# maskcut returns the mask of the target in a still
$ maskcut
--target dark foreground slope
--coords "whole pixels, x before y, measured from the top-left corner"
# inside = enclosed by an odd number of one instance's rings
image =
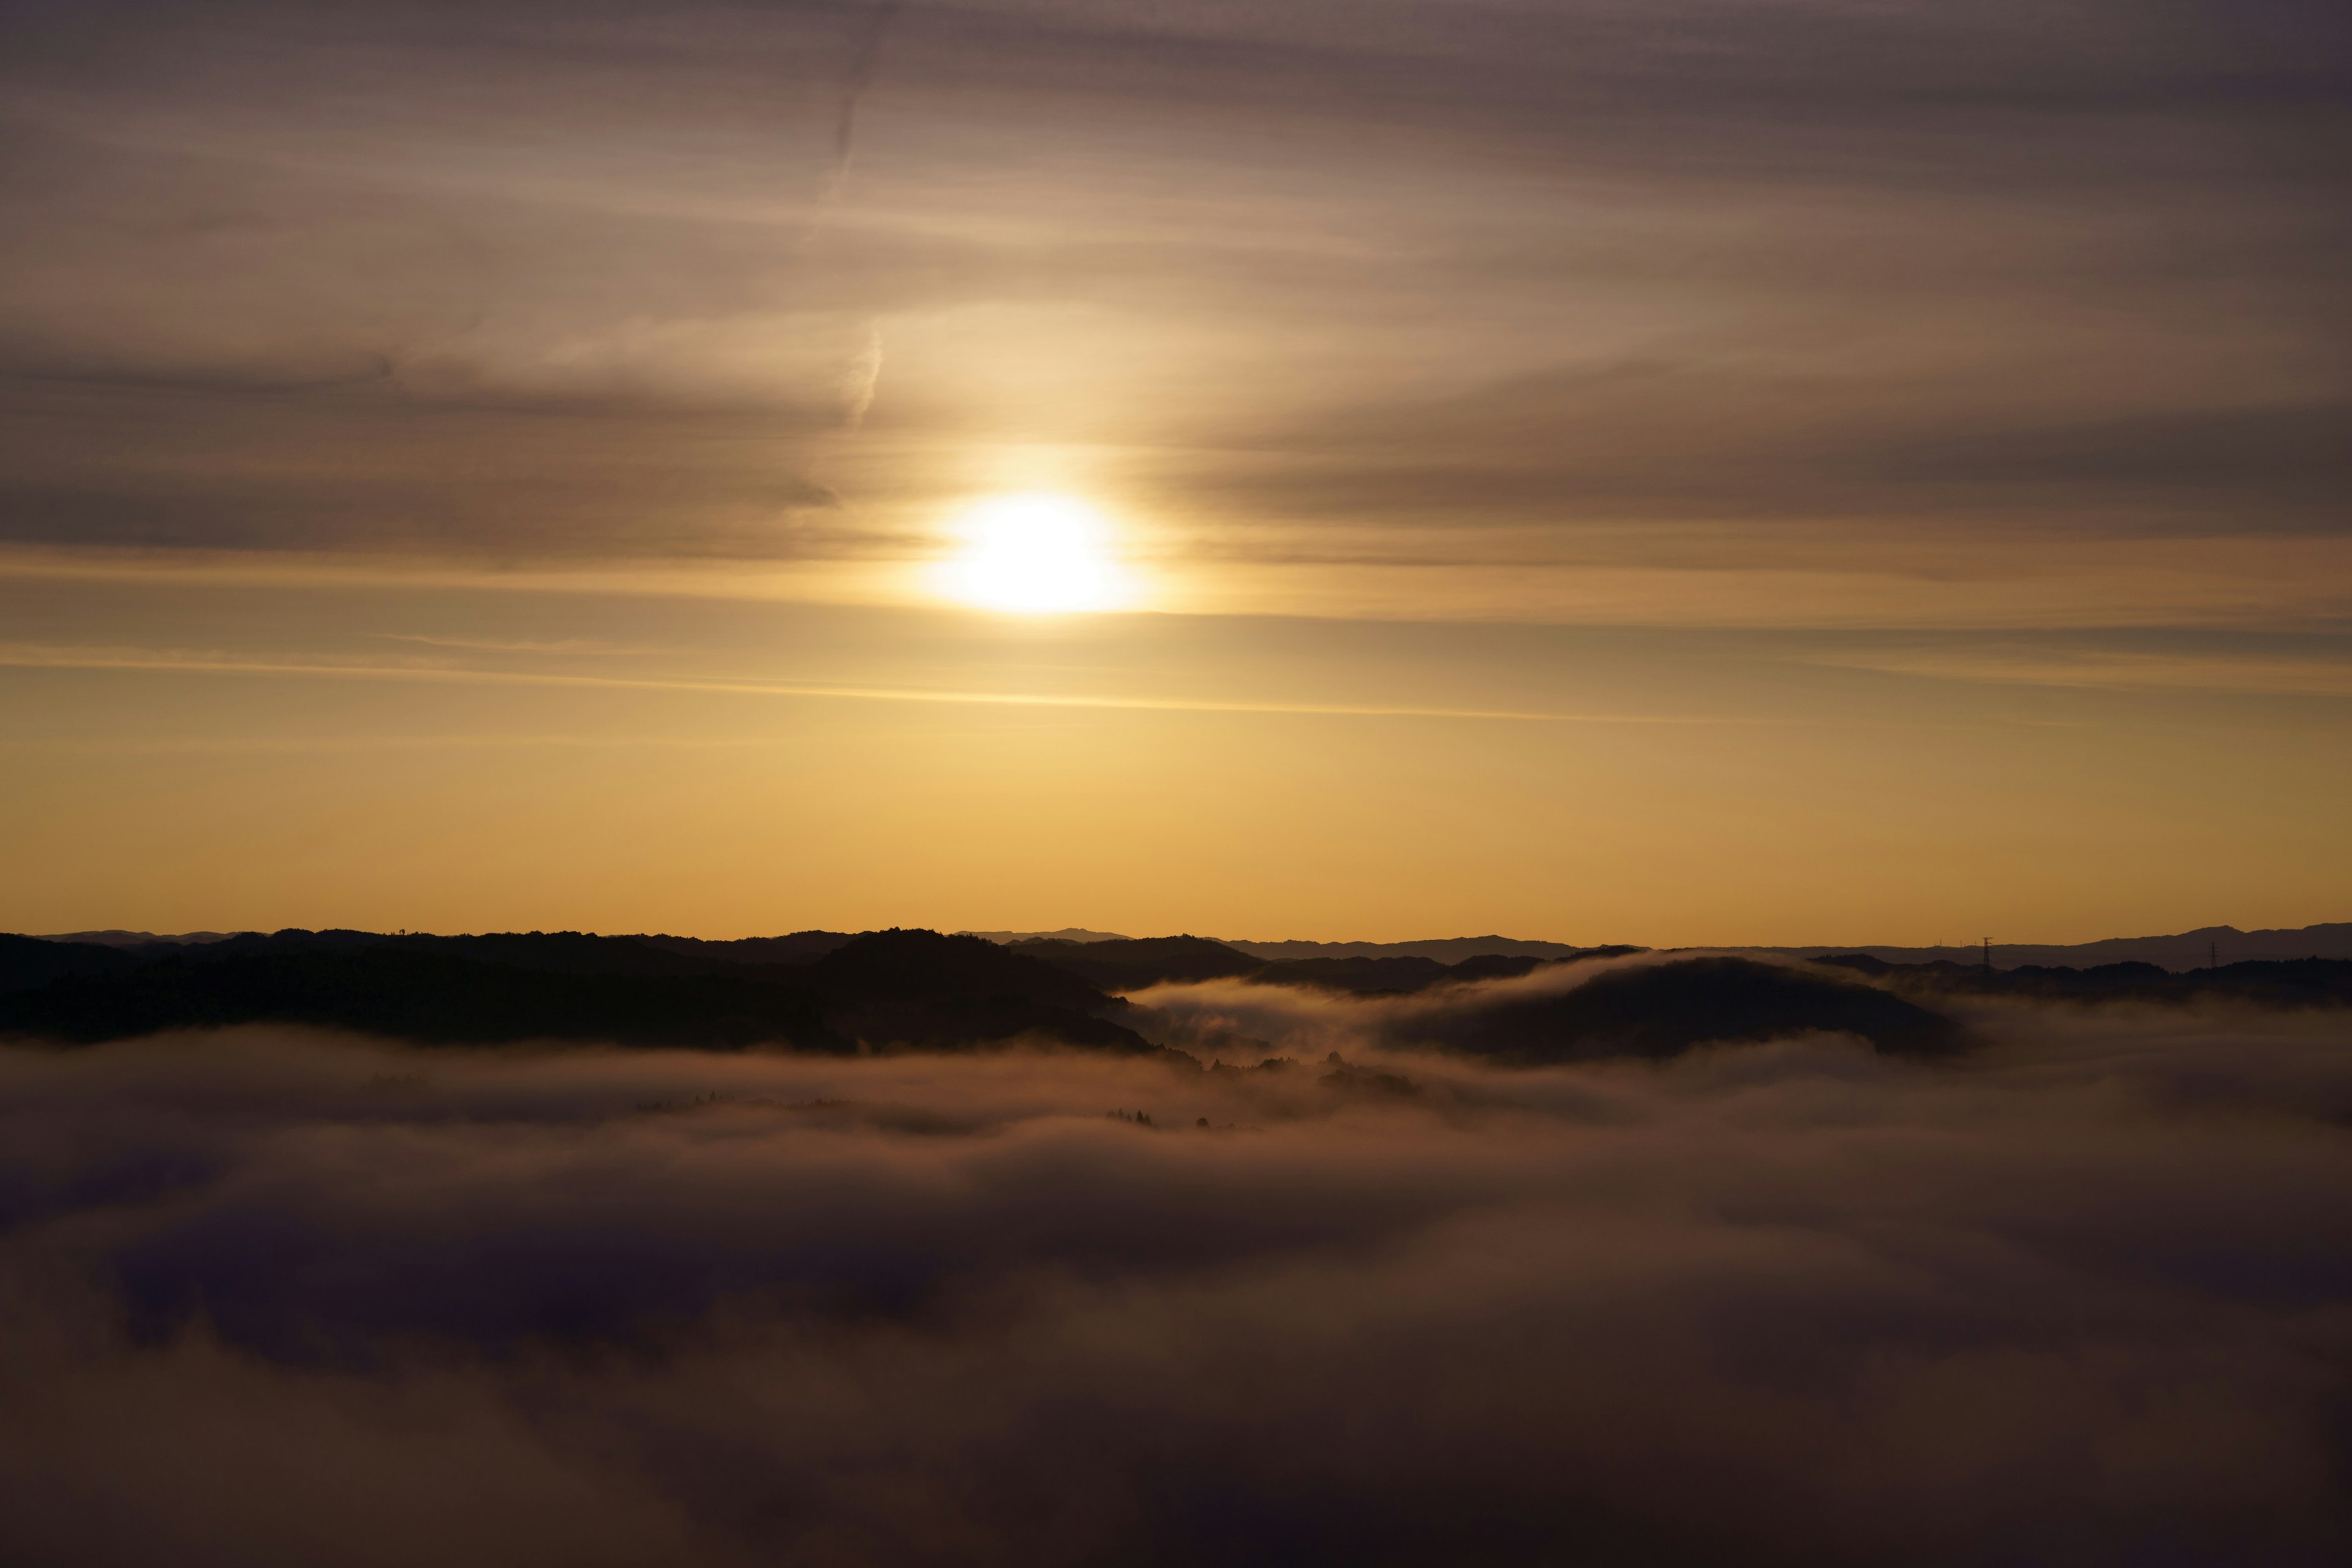
[[[71,952],[47,963],[18,956],[11,971],[30,981],[0,993],[0,1035],[89,1044],[176,1029],[278,1021],[350,1029],[439,1044],[488,1044],[539,1038],[718,1049],[768,1045],[826,1053],[891,1047],[953,1048],[1024,1039],[1129,1053],[1154,1047],[1106,1016],[1125,1005],[1065,972],[982,941],[919,931],[887,931],[849,940],[806,964],[740,963],[626,939],[569,933],[384,938],[373,933],[290,931],[129,959],[125,967],[94,966]]]

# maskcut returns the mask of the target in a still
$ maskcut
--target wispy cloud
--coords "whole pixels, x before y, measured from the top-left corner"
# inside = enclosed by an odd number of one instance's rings
[[[817,700],[1153,711],[1490,721],[1598,725],[1747,725],[1776,721],[1749,717],[1562,712],[1467,708],[1267,702],[1192,698],[928,689],[766,681],[648,678],[469,668],[446,665],[239,659],[164,650],[95,650],[0,645],[0,667],[51,669],[123,670],[240,676],[349,679],[688,692]]]
[[[1179,541],[1267,534],[1288,557],[1454,561],[1488,576],[1429,585],[1448,614],[1591,616],[1563,573],[1514,574],[1529,557],[1580,560],[1606,534],[1621,567],[1664,577],[1717,567],[1697,594],[1717,621],[1849,624],[1878,585],[1937,578],[1958,547],[1996,538],[2019,622],[2107,625],[2193,598],[2115,558],[2110,609],[2073,557],[2087,542],[2340,537],[2346,321],[2335,272],[2344,237],[2342,20],[2323,5],[1916,5],[1323,3],[1182,12],[1113,5],[774,6],[429,8],[408,19],[217,0],[173,15],[109,1],[19,18],[7,83],[27,129],[0,296],[0,406],[28,437],[0,461],[0,536],[23,545],[546,562],[791,562],[885,552],[985,479],[1005,451],[1052,448]],[[2242,558],[2205,584],[2212,613],[2310,615],[2318,574],[2263,573]],[[1330,594],[1308,578],[1258,584],[1255,602],[1326,615],[1411,614],[1415,584]],[[1825,549],[1866,583],[1797,592],[1764,561]],[[1993,612],[1954,590],[1891,609],[1950,624]],[[891,393],[873,397],[887,321]],[[1663,581],[1636,612],[1674,613]]]
[[[643,646],[589,639],[512,640],[406,633],[376,633],[376,638],[467,651],[526,654],[633,656],[674,651]]]
[[[2352,696],[2352,653],[2336,658],[2105,650],[1993,647],[1934,650],[1895,649],[1807,654],[1807,662],[1950,680],[2126,690],[2189,690],[2336,698]]]

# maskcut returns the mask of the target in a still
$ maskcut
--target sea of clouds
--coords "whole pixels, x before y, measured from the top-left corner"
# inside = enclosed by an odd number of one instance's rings
[[[1978,1007],[1970,1053],[1921,1064],[1824,1037],[1706,1050],[1675,1060],[1506,1071],[1380,1047],[1398,1003],[1210,985],[1141,997],[1162,1033],[1273,1046],[1291,1066],[1215,1049],[1238,1073],[1049,1052],[849,1059],[582,1050],[433,1051],[265,1027],[0,1060],[0,1559],[23,1564],[1449,1563],[2341,1563],[2352,1549],[2352,1036],[2342,1016]]]

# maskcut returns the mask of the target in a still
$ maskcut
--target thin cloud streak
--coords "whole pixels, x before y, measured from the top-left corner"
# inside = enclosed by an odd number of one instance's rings
[[[907,689],[826,685],[635,678],[423,667],[227,660],[195,657],[94,656],[72,651],[0,647],[0,668],[143,671],[259,676],[311,677],[693,692],[871,701],[1183,712],[1496,721],[1544,723],[1716,726],[1772,724],[1784,721],[1733,716],[1575,713],[1457,708],[1246,702],[1216,700]]]
[[[1999,649],[1923,654],[1900,652],[1805,655],[1802,662],[1943,680],[2002,685],[2021,684],[2109,690],[2188,690],[2331,699],[2352,697],[2352,661],[2251,657],[2235,658],[2176,655],[2096,652],[2055,657],[2046,652],[2008,657]]]
[[[1489,559],[1466,547],[1450,557],[1356,552],[1313,557],[1257,542],[1153,526],[1139,531],[1133,569],[1149,588],[1151,612],[1349,620],[1718,628],[2023,630],[2151,626],[2323,627],[2352,615],[2352,539],[2270,540],[2259,552],[2223,537],[2125,542],[2085,539],[2053,544],[1927,537],[1908,542],[1907,557],[1849,548],[1832,536],[1764,541],[1738,528],[1648,529],[1593,524],[1578,556],[1530,559],[1517,539],[1501,541]],[[458,559],[297,551],[85,550],[0,547],[0,579],[208,586],[437,588],[527,595],[938,607],[913,568],[945,547],[910,520],[904,531],[860,536],[849,529],[805,535],[806,554],[751,560],[615,559],[496,568]],[[1670,545],[1675,564],[1644,563],[1644,553]]]
[[[1540,614],[1491,530],[1523,530],[1568,558],[1613,521],[1627,566],[1721,566],[1706,614],[1836,621],[1983,541],[2014,580],[1958,610],[2059,626],[2200,606],[2195,583],[2147,584],[2116,560],[2078,593],[2033,589],[2081,574],[2068,542],[2115,552],[2168,535],[2282,542],[2341,535],[2345,407],[2341,16],[2320,5],[1922,5],[1302,4],[1274,13],[1118,5],[425,7],[402,18],[218,1],[173,14],[101,1],[27,11],[8,81],[33,130],[16,169],[22,244],[0,259],[0,395],[36,435],[0,464],[0,535],[101,550],[757,563],[877,551],[958,500],[1007,447],[1075,452],[1175,528],[1287,534],[1291,556],[1374,554],[1400,530],[1447,535],[1491,580],[1352,594],[1335,614],[1408,615],[1418,597]],[[2312,572],[2252,574],[2202,606],[2243,620],[2322,611]],[[1803,534],[1868,580],[1835,595],[1766,569]],[[1588,619],[1622,597],[1613,584],[1558,595]],[[1665,581],[1633,586],[1633,614],[1676,611]],[[1949,599],[1903,592],[1889,614],[1950,616]],[[866,100],[887,29],[888,113]],[[891,394],[870,403],[887,321]],[[855,142],[856,210],[837,199]],[[1265,596],[1316,603],[1312,581]]]
[[[793,748],[802,743],[798,737],[752,734],[667,736],[617,731],[608,734],[457,733],[414,735],[379,734],[86,740],[0,737],[0,750],[22,753],[70,756],[289,755],[390,751],[583,749],[698,751]]]

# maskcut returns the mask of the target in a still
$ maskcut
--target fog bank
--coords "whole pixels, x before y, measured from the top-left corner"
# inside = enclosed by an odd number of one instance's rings
[[[1969,1056],[1923,1064],[1824,1036],[1637,1062],[1510,1071],[1375,1047],[1377,1005],[1286,993],[1251,1021],[1292,1063],[1223,1073],[1072,1055],[830,1059],[673,1053],[446,1053],[264,1028],[69,1053],[0,1052],[0,1556],[24,1563],[1432,1563],[2334,1562],[2352,1544],[2345,1481],[2352,1451],[2352,1055],[2336,1017],[1980,1010]]]

